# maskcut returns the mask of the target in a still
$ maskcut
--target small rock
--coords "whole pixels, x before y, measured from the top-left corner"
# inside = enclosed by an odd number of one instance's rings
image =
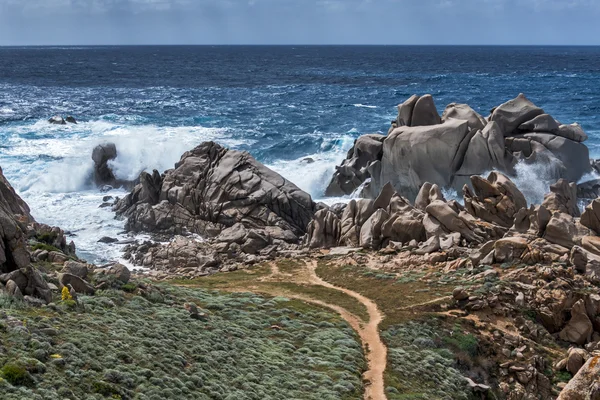
[[[114,275],[116,279],[120,281],[125,284],[129,282],[131,275],[131,273],[129,269],[125,266],[121,264],[117,263],[107,269],[107,273]]]
[[[453,291],[453,296],[457,301],[461,301],[466,300],[469,298],[469,295],[466,290],[462,287],[456,287]]]
[[[108,244],[120,242],[119,241],[118,239],[105,236],[98,240],[98,243],[104,243]]]
[[[59,281],[62,286],[70,287],[68,286],[71,285],[75,291],[75,292],[84,294],[93,295],[95,292],[95,288],[87,282],[77,276],[71,274],[65,273],[61,273],[63,274],[59,274]]]
[[[53,116],[47,121],[51,124],[64,125],[66,125],[66,122],[63,117],[59,116]]]
[[[88,269],[86,265],[86,264],[76,262],[72,261],[66,261],[61,272],[74,275],[82,279],[86,279],[88,274]]]
[[[31,296],[24,296],[24,298],[23,298],[26,303],[34,307],[41,307],[45,305],[46,305],[45,301],[41,299]]]
[[[54,263],[61,264],[68,260],[69,258],[68,256],[63,253],[57,252],[58,251],[53,251],[49,253],[48,257],[48,261]]]

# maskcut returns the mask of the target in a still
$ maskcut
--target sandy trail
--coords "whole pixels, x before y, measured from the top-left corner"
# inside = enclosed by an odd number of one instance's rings
[[[385,393],[384,376],[387,360],[387,349],[379,335],[379,324],[383,319],[383,315],[374,302],[358,293],[348,289],[336,286],[325,281],[316,274],[317,262],[304,263],[304,265],[292,274],[283,273],[275,262],[270,263],[270,274],[257,280],[260,282],[288,282],[298,284],[318,285],[344,293],[354,298],[366,307],[370,319],[365,323],[362,319],[340,306],[322,301],[310,296],[294,293],[290,291],[272,288],[268,290],[251,284],[243,288],[239,287],[232,287],[225,289],[232,292],[244,292],[251,291],[292,298],[331,309],[340,315],[358,333],[364,348],[368,364],[368,368],[363,375],[365,386],[364,400],[387,400]]]
[[[357,331],[365,348],[368,365],[368,370],[363,374],[366,384],[364,400],[383,400],[387,399],[385,395],[384,372],[386,368],[387,358],[387,349],[380,338],[378,326],[383,319],[383,315],[374,302],[356,292],[330,284],[319,277],[316,273],[317,262],[314,261],[307,265],[310,273],[309,278],[309,283],[340,291],[354,298],[363,304],[368,311],[369,317],[369,321],[365,324],[353,325],[360,320],[343,309],[346,314],[350,314],[351,318],[349,319],[340,311],[340,315],[349,322],[352,327]],[[336,306],[329,307],[335,309],[334,307],[341,308]],[[356,322],[351,321],[352,317]]]

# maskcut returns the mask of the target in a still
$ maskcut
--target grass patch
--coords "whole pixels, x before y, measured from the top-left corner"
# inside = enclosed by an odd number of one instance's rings
[[[303,295],[331,304],[339,306],[343,308],[366,322],[369,320],[369,315],[365,306],[356,299],[340,291],[316,285],[303,285],[291,283],[276,283],[266,283],[258,287],[264,289],[273,288],[275,291],[280,290],[288,291],[292,293]],[[266,290],[267,294],[270,290]]]
[[[293,259],[281,259],[277,261],[277,265],[278,267],[280,272],[286,274],[292,274],[300,269],[304,266],[304,262],[302,261],[297,261]]]
[[[269,266],[265,264],[260,264],[246,269],[223,273],[218,273],[213,275],[191,279],[174,279],[167,282],[175,285],[201,287],[202,288],[213,289],[220,289],[233,288],[242,285],[246,285],[250,282],[257,280],[268,275],[271,270]]]
[[[263,281],[262,279],[270,274],[271,270],[270,265],[258,265],[248,269],[227,273],[222,273],[191,280],[171,280],[170,283],[179,285],[196,287],[217,290],[249,291],[272,295],[282,292],[287,293],[291,296],[295,294],[311,298],[342,307],[364,321],[368,321],[369,317],[366,307],[356,299],[340,291],[321,286],[282,281]],[[291,275],[301,271],[304,266],[303,262],[286,259],[276,261],[281,274]]]
[[[61,252],[61,250],[51,245],[44,243],[36,243],[32,246],[32,250],[34,251],[39,250],[45,250],[49,252]]]
[[[25,366],[17,363],[10,362],[5,364],[0,371],[2,373],[2,377],[8,381],[11,385],[18,386],[27,386],[32,384],[33,382],[31,377]]]
[[[333,264],[326,261],[320,261],[316,271],[319,277],[337,286],[346,288],[359,293],[373,300],[385,315],[385,319],[380,326],[382,330],[386,328],[412,319],[423,314],[424,310],[407,311],[401,309],[431,301],[437,298],[450,294],[454,287],[442,285],[432,289],[431,285],[416,279],[424,274],[412,274],[409,279],[391,279],[387,277],[383,278],[377,273],[373,273],[363,266],[346,265],[342,266]]]

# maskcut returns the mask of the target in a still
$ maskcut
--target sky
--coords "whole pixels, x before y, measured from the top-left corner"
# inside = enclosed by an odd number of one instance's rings
[[[600,0],[0,0],[0,45],[108,45],[131,44],[361,44],[412,45],[435,44],[594,45],[600,45]]]

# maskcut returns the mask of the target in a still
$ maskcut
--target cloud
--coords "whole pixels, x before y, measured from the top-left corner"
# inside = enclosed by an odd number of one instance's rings
[[[600,1],[596,0],[26,0],[0,0],[0,44],[165,44],[176,43],[189,44],[262,43],[285,44],[323,43],[342,44],[545,44],[600,44],[600,30],[596,21],[600,14]]]

